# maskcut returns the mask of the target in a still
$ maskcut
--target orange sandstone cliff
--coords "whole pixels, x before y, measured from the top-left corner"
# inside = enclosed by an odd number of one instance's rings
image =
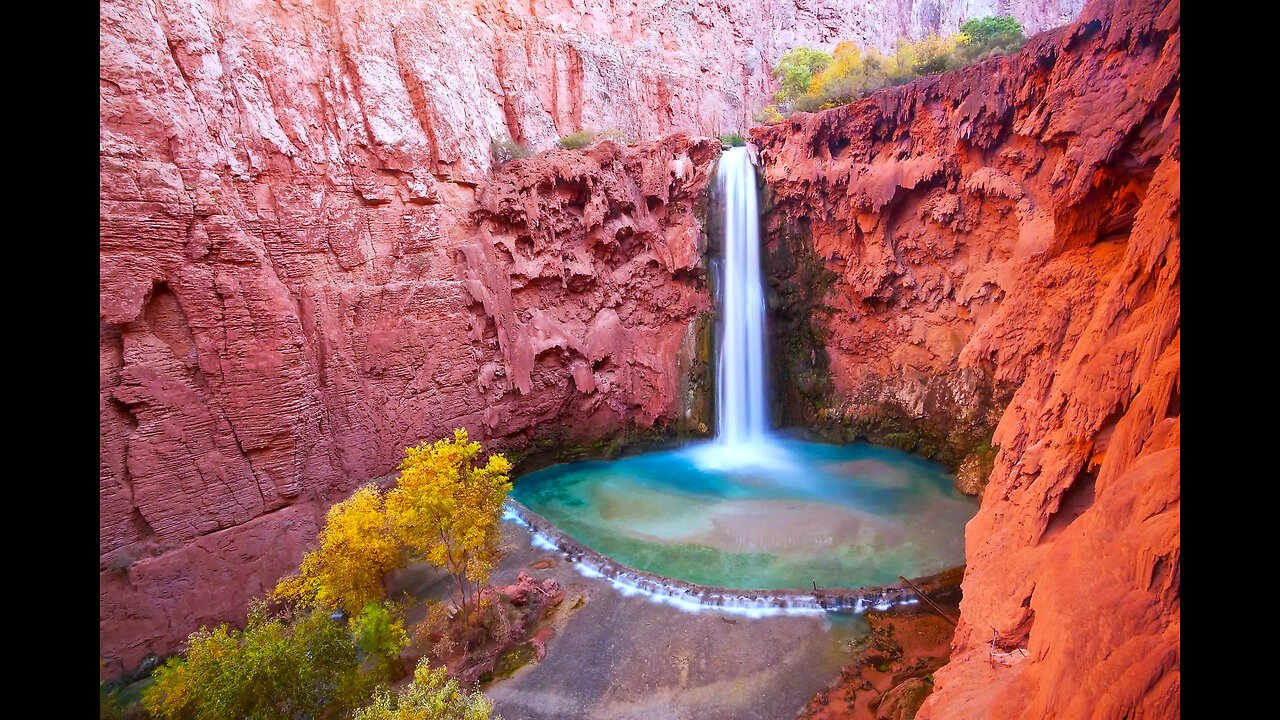
[[[980,446],[986,431],[995,452],[977,516],[967,525],[964,596],[950,664],[939,671],[919,718],[1176,718],[1180,696],[1180,6],[1178,0],[1094,0],[1074,24],[1033,38],[1020,53],[874,94],[861,102],[751,131],[769,187],[767,220],[774,296],[802,300],[810,314],[779,324],[774,353],[807,387],[787,398],[785,412],[846,436],[866,435],[937,448]]]

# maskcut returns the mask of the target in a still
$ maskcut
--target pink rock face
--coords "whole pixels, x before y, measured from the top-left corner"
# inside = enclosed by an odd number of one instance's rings
[[[245,535],[302,509],[313,514],[360,483],[393,470],[405,446],[464,427],[494,450],[519,446],[542,425],[566,428],[583,442],[633,421],[639,426],[668,425],[682,417],[697,315],[709,305],[701,263],[701,226],[695,215],[718,142],[678,136],[630,147],[604,143],[584,152],[558,151],[510,163],[479,187],[391,170],[372,155],[352,167],[278,165],[244,178],[134,157],[104,156],[102,175],[101,302],[101,644],[109,675],[130,668],[147,652],[168,652],[200,624],[242,617],[248,600],[294,569],[317,526],[256,543]],[[236,552],[192,552],[212,539]],[[144,568],[187,566],[185,577]],[[140,138],[161,128],[142,123],[130,130]]]
[[[1013,3],[979,0],[962,5],[885,0],[854,3],[831,0],[688,0],[684,2],[579,0],[416,2],[401,0],[329,3],[169,0],[150,5],[132,0],[114,0],[101,5],[103,153],[175,165],[184,169],[207,168],[245,178],[269,167],[330,165],[344,183],[363,186],[359,168],[380,165],[409,176],[429,195],[430,175],[476,181],[490,168],[489,140],[509,136],[539,150],[582,128],[619,129],[643,139],[679,132],[707,135],[743,131],[778,87],[770,72],[783,53],[800,44],[832,49],[840,39],[890,50],[899,35],[917,39],[930,32],[954,32],[967,19],[1008,11],[1020,20],[1030,34],[1071,21],[1083,0],[1039,0]],[[143,138],[134,130],[141,124],[151,125]]]
[[[855,104],[752,131],[776,203],[769,219],[770,242],[776,245],[799,226],[836,279],[827,301],[833,310],[824,324],[836,392],[832,405],[855,411],[887,399],[915,413],[926,413],[932,377],[980,377],[1015,388],[992,439],[1000,449],[977,515],[967,526],[964,596],[950,664],[935,675],[936,687],[918,718],[1177,717],[1180,694],[1180,103],[1180,5],[1177,0],[1091,1],[1076,24],[1032,39],[1022,53],[881,92]],[[966,407],[966,387],[957,379],[950,407]]]
[[[494,449],[517,447],[540,426],[568,427],[589,439],[633,421],[642,426],[676,422],[686,409],[697,316],[709,303],[699,260],[698,204],[715,144],[683,137],[512,162],[494,176],[489,142],[507,135],[541,150],[580,127],[617,128],[639,136],[740,131],[775,89],[771,64],[794,45],[851,39],[888,44],[897,34],[953,29],[963,18],[896,0],[853,9],[813,2],[532,2],[232,2],[108,0],[100,5],[100,482],[101,648],[106,676],[130,669],[148,652],[169,653],[202,622],[242,618],[249,598],[295,567],[308,538],[295,514],[312,515],[365,480],[392,472],[404,446],[464,427]],[[1079,0],[1013,7],[1031,31],[1068,19]]]

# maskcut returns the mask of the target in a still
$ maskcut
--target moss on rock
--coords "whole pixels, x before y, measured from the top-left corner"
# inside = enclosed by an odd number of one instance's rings
[[[995,458],[999,450],[998,446],[991,445],[989,436],[986,441],[977,444],[961,462],[956,472],[956,480],[955,485],[958,490],[968,495],[981,496],[986,486],[994,467]]]
[[[773,396],[772,416],[776,425],[810,427],[818,423],[820,409],[829,404],[833,389],[827,345],[827,320],[833,310],[825,301],[834,286],[836,274],[828,269],[812,248],[807,223],[802,220],[780,228],[765,252],[766,298],[770,321],[769,327]]]

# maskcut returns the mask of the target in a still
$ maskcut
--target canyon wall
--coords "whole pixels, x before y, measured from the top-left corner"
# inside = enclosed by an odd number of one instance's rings
[[[744,130],[778,87],[770,72],[782,54],[800,44],[832,49],[840,39],[888,49],[900,35],[916,39],[931,31],[954,32],[965,19],[1003,11],[1018,17],[1030,34],[1068,22],[1078,13],[1083,0],[968,0],[951,4],[937,0],[750,0],[568,0],[425,2],[410,0],[335,0],[313,3],[294,0],[112,0],[101,5],[102,152],[216,167],[237,177],[255,174],[271,163],[357,163],[361,146],[392,163],[391,170],[475,181],[490,168],[490,141],[510,137],[540,151],[581,128],[616,129],[645,140],[676,132],[707,135]],[[142,119],[169,126],[176,134],[157,138],[158,147],[128,130]]]
[[[108,0],[100,5],[100,637],[105,676],[129,669],[148,652],[168,653],[197,626],[243,615],[245,602],[294,568],[325,507],[361,481],[392,472],[405,445],[464,426],[493,448],[522,450],[538,435],[576,428],[570,442],[590,442],[627,426],[670,428],[693,423],[699,318],[707,307],[698,212],[715,143],[675,136],[628,148],[605,143],[585,154],[555,151],[495,169],[489,143],[509,136],[538,150],[581,127],[616,128],[646,139],[681,131],[697,135],[740,130],[776,88],[771,64],[794,44],[829,46],[843,38],[887,46],[899,33],[915,37],[991,11],[1010,11],[1034,31],[1070,19],[1080,0],[942,4],[883,0],[854,3],[758,0],[460,2],[243,0]]]
[[[556,430],[558,442],[587,442],[633,426],[675,428],[686,422],[700,317],[710,305],[702,267],[701,207],[719,142],[679,135],[628,147],[605,142],[584,152],[557,150],[508,163],[480,184],[440,180],[417,166],[422,160],[371,142],[324,102],[300,120],[315,142],[292,157],[247,132],[254,116],[192,101],[180,116],[174,106],[197,81],[175,69],[162,37],[138,33],[127,47],[138,61],[104,65],[104,120],[101,170],[100,305],[100,641],[105,676],[131,669],[147,652],[169,653],[198,625],[242,617],[249,599],[295,568],[326,507],[361,482],[393,471],[405,446],[464,427],[492,449],[519,448]],[[263,163],[240,172],[226,166],[243,152]],[[177,94],[148,105],[136,97],[168,89]],[[326,148],[341,148],[342,158],[326,161]],[[172,73],[156,77],[167,59]]]
[[[1180,4],[1177,0],[1093,0],[1073,25],[1033,38],[1021,53],[876,93],[861,102],[816,114],[802,114],[751,132],[769,186],[767,223],[774,295],[804,301],[810,315],[782,325],[776,351],[810,379],[809,394],[790,398],[791,410],[858,433],[886,417],[991,429],[994,460],[978,513],[967,527],[964,596],[950,664],[935,675],[936,687],[918,718],[1177,717],[1180,692]]]
[[[117,673],[150,652],[167,652],[198,625],[238,617],[246,601],[295,568],[325,506],[361,482],[393,471],[405,446],[464,427],[491,449],[518,449],[557,430],[556,442],[588,442],[631,426],[675,429],[707,418],[687,416],[700,318],[708,308],[699,208],[718,141],[675,136],[630,147],[604,143],[584,152],[558,150],[510,163],[479,188],[424,186],[372,167],[360,190],[329,175],[283,172],[246,181],[144,161],[103,163],[100,490],[101,646]]]

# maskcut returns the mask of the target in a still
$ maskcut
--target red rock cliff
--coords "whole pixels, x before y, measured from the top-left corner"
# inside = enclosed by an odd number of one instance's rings
[[[815,322],[831,378],[823,411],[854,418],[888,403],[907,415],[926,416],[933,407],[964,415],[981,385],[1006,387],[1011,398],[998,416],[993,442],[999,449],[977,516],[967,525],[964,595],[951,663],[942,670],[918,718],[1069,718],[1176,717],[1180,695],[1180,188],[1179,161],[1180,9],[1178,0],[1097,0],[1087,5],[1076,24],[1033,38],[1021,53],[879,93],[852,105],[752,130],[774,203],[768,217],[770,245],[812,250],[832,281]]]
[[[507,134],[541,149],[580,127],[616,127],[649,137],[680,130],[703,134],[741,129],[773,90],[772,63],[791,46],[951,30],[964,18],[935,4],[882,0],[850,9],[825,1],[691,2],[503,2],[110,0],[100,5],[100,370],[100,641],[108,675],[130,668],[148,651],[167,652],[199,625],[242,615],[245,601],[292,569],[316,528],[317,511],[357,482],[392,471],[404,445],[463,426],[494,446],[516,445],[540,426],[574,424],[590,437],[625,422],[670,424],[687,408],[696,316],[708,304],[698,260],[696,207],[714,146],[685,138],[514,162],[491,179],[490,140]],[[1033,30],[1073,16],[1080,0],[1038,0],[1012,9]]]
[[[351,166],[281,164],[245,179],[164,161],[111,156],[102,161],[101,328],[100,639],[107,675],[131,668],[148,652],[169,652],[196,626],[242,616],[246,601],[297,567],[304,545],[314,539],[319,511],[360,482],[393,470],[405,446],[464,426],[491,448],[518,447],[536,433],[567,427],[583,442],[626,426],[674,425],[685,417],[698,317],[709,305],[701,264],[701,224],[695,216],[718,141],[674,136],[630,147],[604,143],[584,152],[558,151],[510,163],[478,188],[392,170],[372,157]]]
[[[359,165],[362,151],[393,161],[391,169],[475,181],[490,168],[489,140],[509,136],[540,150],[580,128],[620,129],[646,139],[676,132],[707,135],[744,130],[778,86],[770,71],[784,52],[802,43],[831,49],[841,39],[888,48],[900,36],[918,38],[931,31],[954,32],[965,19],[998,12],[1012,12],[1031,33],[1067,22],[1077,14],[1083,0],[973,1],[962,6],[910,0],[754,0],[730,3],[723,0],[568,0],[424,2],[401,0],[335,0],[320,2],[229,0],[110,0],[101,5],[103,155],[129,155],[247,176],[282,160]],[[157,126],[149,139],[132,132],[140,121]]]

